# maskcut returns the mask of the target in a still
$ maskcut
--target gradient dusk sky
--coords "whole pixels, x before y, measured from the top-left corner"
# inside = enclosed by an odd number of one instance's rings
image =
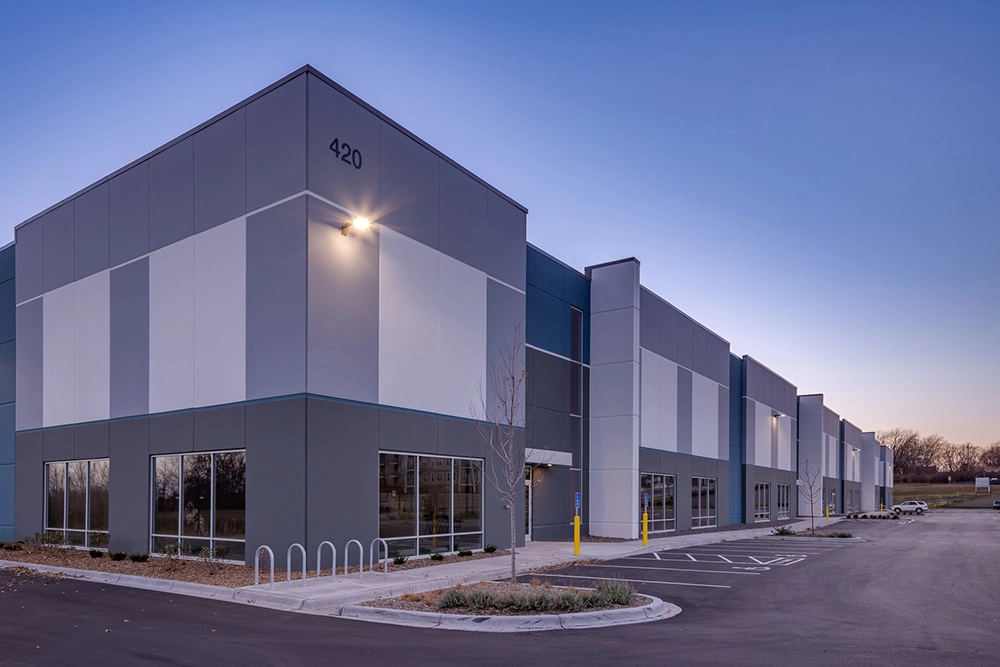
[[[0,7],[0,244],[12,239],[15,225],[206,120],[308,62],[528,208],[528,240],[576,268],[630,256],[641,260],[642,283],[731,342],[733,353],[751,355],[808,393],[825,393],[827,405],[866,431],[902,426],[982,445],[1000,438],[1000,2],[296,2],[1,2]]]

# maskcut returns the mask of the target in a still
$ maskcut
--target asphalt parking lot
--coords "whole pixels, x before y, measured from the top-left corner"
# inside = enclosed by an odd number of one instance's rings
[[[380,625],[345,619],[287,613],[248,606],[49,577],[22,577],[0,570],[0,665],[371,665],[546,665],[797,665],[822,666],[867,665],[995,667],[1000,624],[1000,512],[989,510],[932,510],[929,514],[897,520],[845,521],[832,528],[862,537],[862,542],[760,539],[665,551],[583,567],[542,573],[552,582],[592,586],[595,577],[618,576],[636,581],[637,588],[682,606],[679,616],[658,622],[583,630],[500,635]]]

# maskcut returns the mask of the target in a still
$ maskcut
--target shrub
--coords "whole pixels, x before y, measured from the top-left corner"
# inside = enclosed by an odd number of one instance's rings
[[[481,588],[470,591],[466,596],[466,602],[468,607],[474,610],[488,608],[495,605],[495,597],[493,593],[487,590]]]
[[[109,555],[110,559],[114,561],[122,561],[129,555],[125,552],[110,552]]]
[[[408,557],[404,555],[398,555],[394,557],[393,562],[396,565],[404,565],[407,561]]]
[[[461,589],[454,588],[447,591],[440,597],[439,604],[439,608],[450,608],[463,607],[467,605],[466,592]]]
[[[490,544],[485,546],[484,551],[486,553],[493,553],[497,551],[497,546],[492,544]]]
[[[138,563],[145,562],[149,559],[149,553],[132,553],[128,556],[131,561]]]
[[[507,593],[494,602],[499,609],[514,611],[523,611],[532,609],[531,604],[528,597],[522,594],[516,593]]]
[[[106,547],[110,541],[110,537],[109,533],[103,532],[89,532],[89,544],[91,548],[97,548]]]
[[[441,561],[444,560],[444,555],[440,553],[434,553],[430,555],[431,560],[437,561]]]
[[[787,526],[781,526],[773,530],[773,535],[788,536],[795,535],[794,530]]]
[[[549,611],[554,605],[554,601],[548,591],[546,590],[534,594],[527,597],[527,603],[529,608],[535,611]]]
[[[565,591],[557,596],[554,601],[554,608],[563,611],[573,613],[583,611],[586,607],[587,602],[584,597],[575,592]]]
[[[21,545],[16,542],[4,542],[0,544],[4,550],[11,551],[17,551],[21,549]]]
[[[832,535],[830,536],[837,538],[849,538],[853,537],[852,533],[848,532],[835,532],[830,534]]]
[[[458,556],[463,557],[468,557],[473,555],[473,552],[470,550],[459,550],[458,552]]]
[[[626,605],[631,603],[635,593],[635,588],[631,583],[620,580],[606,580],[599,583],[596,588],[595,592],[604,597],[608,604]]]
[[[104,553],[104,552],[98,549],[90,549],[89,554],[91,558],[99,558],[103,557]]]

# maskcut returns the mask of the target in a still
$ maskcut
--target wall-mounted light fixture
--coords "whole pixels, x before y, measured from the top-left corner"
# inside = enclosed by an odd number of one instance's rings
[[[371,226],[370,220],[364,217],[358,217],[353,220],[343,225],[341,229],[342,235],[347,236],[350,230],[350,229],[365,230]]]

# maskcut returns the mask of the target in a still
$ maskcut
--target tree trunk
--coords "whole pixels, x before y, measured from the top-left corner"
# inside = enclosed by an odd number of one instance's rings
[[[511,549],[511,583],[516,583],[516,506],[512,501],[510,507]]]

